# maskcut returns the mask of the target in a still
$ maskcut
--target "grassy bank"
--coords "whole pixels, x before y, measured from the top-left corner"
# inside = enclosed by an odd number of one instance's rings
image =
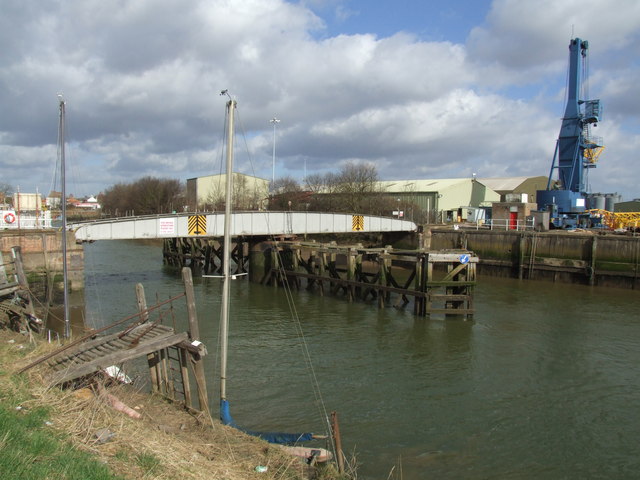
[[[20,375],[15,374],[19,369],[51,350],[49,344],[29,340],[27,336],[0,329],[0,479],[76,479],[81,480],[138,479],[266,479],[298,480],[312,477],[328,480],[342,479],[331,466],[312,470],[301,460],[287,455],[279,448],[215,422],[206,422],[159,398],[136,390],[129,386],[101,384],[106,391],[140,413],[141,418],[135,420],[110,407],[103,394],[90,387],[66,391],[46,385],[44,367],[31,369]],[[255,467],[266,467],[266,471],[257,471]]]

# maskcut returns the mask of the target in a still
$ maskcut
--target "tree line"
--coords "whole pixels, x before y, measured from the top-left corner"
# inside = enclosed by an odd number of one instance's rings
[[[310,175],[300,182],[289,176],[277,179],[271,189],[271,193],[266,192],[258,198],[250,185],[242,181],[234,182],[234,208],[246,210],[266,209],[277,211],[285,210],[300,211],[353,212],[365,214],[381,215],[390,215],[397,207],[394,196],[384,195],[376,167],[372,164],[351,162],[344,165],[339,171]],[[188,205],[186,185],[177,179],[163,179],[149,176],[129,183],[118,183],[108,188],[97,196],[104,216],[146,215],[198,210],[219,210],[224,208],[223,192],[217,192],[214,198],[207,198],[201,205]],[[10,186],[4,185],[3,190],[7,193],[11,191]]]
[[[148,176],[131,183],[119,183],[109,188],[98,196],[98,200],[102,207],[103,213],[110,216],[135,215],[143,215],[167,213],[182,211],[186,203],[184,185],[177,179],[164,179]]]

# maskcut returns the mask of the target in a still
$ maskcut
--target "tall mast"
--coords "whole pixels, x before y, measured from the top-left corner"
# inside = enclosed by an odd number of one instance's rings
[[[228,342],[229,307],[230,285],[230,260],[231,238],[231,224],[233,159],[234,133],[234,114],[236,106],[236,100],[230,99],[226,104],[228,120],[226,162],[225,211],[224,221],[223,262],[223,286],[221,316],[221,362],[220,395],[221,400],[226,400],[226,386]]]
[[[58,96],[59,102],[59,150],[61,169],[61,185],[62,221],[62,233],[61,237],[62,243],[63,284],[63,295],[64,337],[68,339],[71,335],[69,308],[68,289],[67,241],[66,201],[65,141],[65,102],[63,97],[60,93]]]

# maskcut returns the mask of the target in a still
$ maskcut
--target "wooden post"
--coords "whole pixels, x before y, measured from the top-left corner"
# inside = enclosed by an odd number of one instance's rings
[[[355,252],[353,247],[349,247],[346,253],[347,271],[347,281],[353,281],[355,277]],[[352,284],[347,285],[347,297],[349,302],[352,302],[354,299],[354,288]]]
[[[593,236],[592,242],[591,257],[591,262],[589,274],[589,285],[591,286],[595,285],[595,281],[596,277],[595,272],[596,267],[597,249],[597,236]]]
[[[379,253],[377,257],[378,267],[378,284],[384,286],[388,285],[387,284],[386,269],[384,257]],[[377,294],[378,306],[380,308],[384,308],[385,304],[385,300],[386,294],[384,290],[379,289]]]
[[[192,409],[193,405],[192,404],[191,388],[190,387],[188,367],[188,361],[187,351],[183,348],[178,348],[182,382],[183,380],[183,386],[185,401],[185,405],[188,409]]]
[[[320,295],[324,297],[324,279],[325,273],[327,266],[327,255],[326,250],[323,249],[323,250],[320,257],[320,262],[318,274],[320,278],[319,287],[320,285]]]
[[[331,421],[332,433],[335,445],[338,468],[338,472],[341,474],[344,473],[344,458],[342,450],[341,439],[337,412],[333,411],[331,414]]]
[[[519,254],[518,271],[518,275],[519,281],[523,279],[524,266],[525,246],[525,235],[521,233],[520,237],[519,246]]]
[[[415,261],[415,268],[414,289],[418,292],[424,292],[423,277],[423,257],[417,254]],[[424,305],[424,298],[416,296],[414,302],[414,315],[423,315]]]
[[[27,308],[30,315],[35,316],[35,314],[31,292],[29,288],[28,281],[24,272],[23,263],[21,253],[21,246],[13,246],[12,249],[12,255],[14,259],[15,270],[17,279],[19,284],[24,290],[27,294],[29,298],[29,301],[27,305]]]
[[[276,289],[278,286],[278,276],[277,272],[280,267],[278,259],[278,247],[276,242],[272,242],[272,247],[270,252],[271,256],[271,267],[272,271],[271,278],[271,283]]]
[[[159,351],[160,357],[160,378],[161,378],[159,391],[168,397],[170,392],[168,372],[168,368],[167,349],[162,349]]]
[[[158,373],[159,363],[158,352],[148,353],[147,355],[151,384],[152,388],[152,392],[157,393],[159,392]],[[136,294],[138,309],[142,314],[140,317],[141,322],[148,322],[149,317],[144,289],[144,286],[139,282],[136,286]]]
[[[183,281],[185,285],[185,289],[189,326],[189,333],[191,342],[199,341],[199,327],[197,317],[195,301],[195,296],[193,288],[193,280],[190,268],[183,268],[182,273]],[[201,411],[211,418],[209,407],[204,368],[203,362],[201,358],[193,358],[194,372],[196,379],[199,403]]]

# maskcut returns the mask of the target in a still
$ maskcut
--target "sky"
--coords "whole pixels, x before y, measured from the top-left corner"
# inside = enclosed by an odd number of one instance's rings
[[[181,180],[220,172],[226,96],[219,95],[224,88],[239,102],[236,171],[271,179],[275,133],[275,176],[302,179],[307,175],[337,171],[348,162],[373,163],[381,180],[477,177],[548,176],[564,110],[569,41],[576,36],[589,41],[588,99],[601,98],[605,115],[592,133],[603,138],[606,148],[588,178],[590,192],[620,194],[626,201],[640,196],[640,3],[635,0],[137,0],[1,0],[0,37],[3,52],[0,56],[0,181],[28,193],[59,190],[58,155],[58,94],[63,93],[66,104],[66,143],[67,191],[79,197],[95,195],[118,183],[128,183],[146,176]]]

